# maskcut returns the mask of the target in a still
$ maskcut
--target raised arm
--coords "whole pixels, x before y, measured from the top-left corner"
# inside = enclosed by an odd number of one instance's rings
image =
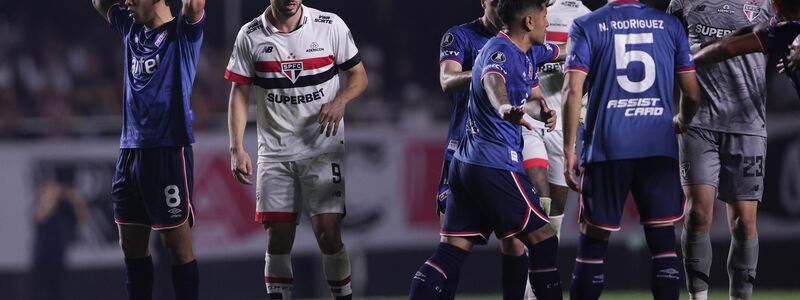
[[[103,17],[104,18],[108,20],[108,15],[109,9],[115,4],[120,2],[117,0],[92,0],[92,3],[94,7]]]
[[[368,85],[368,77],[365,69],[362,63],[359,63],[343,72],[347,78],[346,86],[340,90],[334,99],[330,102],[323,104],[320,113],[318,121],[320,125],[320,135],[324,132],[327,136],[336,135],[341,121],[343,117],[346,106],[348,104],[362,94]]]
[[[696,65],[705,65],[723,61],[730,58],[751,53],[763,52],[764,50],[760,41],[756,34],[751,32],[743,35],[735,36],[730,36],[717,40],[701,49],[693,57]]]
[[[577,133],[582,105],[583,90],[586,74],[578,71],[570,71],[566,73],[564,85],[562,89],[562,99],[565,99],[562,113],[563,121],[563,148],[565,155],[566,162],[565,169],[565,178],[569,186],[574,190],[579,191],[581,188],[574,175],[579,175],[577,156],[575,152],[575,146],[577,139]]]
[[[451,60],[445,60],[440,63],[439,81],[442,91],[448,93],[466,89],[469,87],[471,76],[471,70],[463,71],[461,63]]]
[[[182,13],[190,22],[195,23],[201,20],[204,14],[205,0],[182,0]]]
[[[234,176],[241,184],[253,184],[249,178],[253,171],[251,160],[244,147],[243,138],[248,116],[248,102],[250,85],[239,84],[234,82],[232,84],[229,99],[228,123],[231,159],[231,169]]]

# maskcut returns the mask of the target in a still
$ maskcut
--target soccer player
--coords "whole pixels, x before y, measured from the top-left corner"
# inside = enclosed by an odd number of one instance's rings
[[[151,228],[160,233],[172,263],[172,280],[176,300],[198,299],[198,268],[192,249],[190,230],[194,220],[192,209],[193,157],[191,146],[194,142],[191,124],[193,117],[189,102],[204,34],[204,0],[183,0],[180,14],[174,18],[165,0],[128,0],[123,4],[113,0],[92,0],[95,9],[108,20],[111,28],[121,36],[125,51],[123,95],[123,127],[121,135],[120,150],[112,186],[112,196],[115,221],[118,225],[121,246],[125,259],[128,297],[132,300],[152,299],[153,267],[148,247]]]
[[[681,238],[687,285],[691,299],[708,300],[708,281],[712,260],[712,252],[709,232],[713,219],[714,200],[718,198],[726,203],[730,228],[732,235],[728,259],[729,293],[731,299],[751,299],[758,258],[758,243],[756,227],[756,211],[763,192],[763,173],[766,151],[766,60],[764,54],[754,53],[744,56],[740,56],[712,65],[698,66],[697,75],[701,88],[701,105],[689,128],[680,136],[680,162],[683,186],[688,199],[688,215]],[[697,0],[673,0],[667,11],[685,22],[692,49],[743,28],[770,22],[772,8],[769,0],[746,2],[734,0],[721,1]]]
[[[346,106],[364,91],[368,83],[367,75],[350,31],[342,19],[333,13],[323,12],[303,5],[301,0],[271,0],[270,5],[263,13],[242,27],[238,34],[225,76],[232,84],[229,102],[229,129],[232,173],[241,184],[251,184],[252,163],[243,146],[243,139],[247,118],[247,104],[252,84],[256,95],[258,139],[258,168],[256,188],[256,221],[262,223],[268,238],[264,272],[265,286],[270,299],[291,299],[293,275],[290,255],[300,214],[304,210],[310,215],[313,231],[322,254],[323,269],[334,299],[352,299],[350,260],[341,239],[341,221],[345,213],[345,187],[343,163],[344,149],[344,132],[342,119]],[[340,85],[338,72],[346,73],[348,81],[344,86]]]
[[[541,122],[533,121],[535,129],[530,131],[523,129],[524,146],[523,151],[524,160],[523,165],[529,178],[538,191],[543,207],[549,215],[550,223],[557,235],[559,235],[568,193],[568,189],[564,175],[563,130],[561,114],[562,99],[561,90],[564,81],[563,62],[550,62],[539,67],[537,73],[539,77],[541,92],[547,102],[547,106],[553,110],[557,117],[558,121],[554,131],[547,132]],[[547,42],[562,46],[566,45],[568,32],[574,20],[590,12],[582,3],[571,0],[555,0],[548,8],[548,21]]]
[[[567,59],[564,92],[564,148],[566,159],[565,176],[571,188],[580,193],[580,236],[570,291],[571,299],[599,299],[604,281],[603,261],[611,232],[620,230],[620,219],[629,191],[633,194],[644,229],[646,240],[652,254],[651,287],[654,299],[679,299],[680,276],[673,223],[682,218],[684,201],[680,182],[676,133],[685,130],[697,110],[699,98],[699,89],[685,31],[677,18],[633,0],[612,1],[596,11],[575,20],[569,34],[571,49]],[[574,150],[584,84],[588,85],[589,95],[580,163],[584,168],[580,183],[573,176],[579,174],[577,157]],[[672,120],[672,101],[676,77],[683,94],[678,115]]]
[[[442,222],[446,205],[446,199],[449,192],[448,175],[449,167],[459,142],[466,132],[465,128],[467,103],[469,96],[469,83],[471,79],[472,68],[479,51],[489,39],[497,35],[503,25],[497,13],[498,0],[482,0],[481,4],[484,10],[484,15],[477,20],[450,28],[443,36],[440,47],[440,84],[443,91],[449,94],[453,103],[453,111],[451,115],[443,166],[437,196],[437,212]],[[516,294],[523,290],[517,285],[526,285],[528,274],[528,260],[524,246],[518,239],[503,239],[500,243],[502,256],[502,279],[504,298],[509,299],[517,299]],[[553,43],[543,45],[534,45],[529,53],[536,62],[544,63],[563,58],[562,51]],[[453,299],[455,289],[449,289],[442,295],[442,299]],[[454,285],[458,283],[457,274],[447,282]],[[531,295],[529,285],[525,289],[526,295]]]
[[[499,239],[520,238],[526,245],[530,253],[531,283],[538,299],[560,299],[561,291],[555,259],[558,242],[549,226],[530,183],[522,177],[520,124],[531,126],[522,119],[527,101],[539,119],[547,118],[548,127],[555,126],[555,116],[550,116],[539,91],[535,73],[536,62],[530,46],[543,44],[547,25],[545,0],[500,0],[497,8],[498,14],[506,26],[506,31],[489,40],[480,51],[472,67],[470,78],[472,87],[467,108],[466,134],[460,141],[450,167],[448,177],[450,185],[442,230],[443,241],[430,259],[422,265],[412,281],[409,299],[438,299],[456,288],[455,279],[473,244],[484,244],[493,230]],[[516,298],[522,299],[522,288]]]
[[[754,32],[733,36],[728,36],[706,46],[694,55],[698,65],[704,65],[719,62],[737,56],[760,52],[768,54],[779,58],[786,62],[798,61],[795,59],[789,59],[791,52],[790,46],[800,33],[800,1],[792,0],[771,0],[776,17],[768,24],[762,28],[756,26]],[[800,93],[800,73],[793,62],[791,67],[786,73],[793,82],[798,93]]]

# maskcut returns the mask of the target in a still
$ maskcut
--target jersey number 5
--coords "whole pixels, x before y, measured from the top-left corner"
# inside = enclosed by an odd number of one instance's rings
[[[619,75],[616,77],[619,85],[626,91],[632,93],[642,93],[651,88],[655,81],[656,74],[654,58],[648,53],[640,50],[633,50],[627,51],[627,45],[642,44],[653,44],[653,33],[639,33],[635,34],[614,34],[615,44],[616,69],[621,70],[628,70],[628,66],[633,62],[641,62],[644,66],[644,78],[640,81],[631,81],[629,78],[630,74]]]

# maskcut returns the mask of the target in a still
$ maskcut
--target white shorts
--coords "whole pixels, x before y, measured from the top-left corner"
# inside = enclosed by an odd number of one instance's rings
[[[343,152],[321,154],[311,158],[294,161],[282,162],[258,162],[258,168],[256,192],[256,222],[298,222],[300,213],[304,210],[311,216],[326,213],[345,214],[345,185],[343,171]]]
[[[563,132],[560,129],[549,132],[543,129],[536,128],[532,132],[523,128],[522,133],[524,142],[523,153],[523,167],[526,169],[536,167],[548,168],[548,182],[552,184],[567,187],[564,172]]]

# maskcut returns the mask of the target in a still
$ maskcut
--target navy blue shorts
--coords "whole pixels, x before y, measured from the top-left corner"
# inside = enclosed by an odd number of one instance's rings
[[[681,185],[678,163],[675,159],[668,157],[651,157],[647,158],[624,160],[614,160],[587,164],[584,168],[582,180],[582,192],[579,198],[581,221],[609,231],[617,231],[621,229],[620,222],[629,192],[633,195],[640,217],[640,222],[645,225],[653,225],[661,223],[670,223],[680,220],[683,216],[685,200]]]
[[[112,185],[112,197],[115,222],[124,225],[137,225],[150,227],[155,230],[175,228],[188,221],[191,227],[194,220],[191,201],[193,185],[193,155],[191,146],[183,147],[145,148],[120,149],[120,153],[116,166],[116,170]]]
[[[471,237],[476,244],[485,244],[488,240],[489,235],[494,231],[498,240],[514,236],[521,237],[548,224],[549,220],[540,205],[539,198],[531,184],[525,176],[511,171],[486,167],[465,163],[454,159],[450,167],[449,178],[450,192],[447,198],[447,209],[441,235],[446,236]]]
[[[443,216],[446,208],[446,200],[450,190],[448,177],[449,175],[449,168],[452,161],[444,160],[441,173],[440,180],[436,197],[436,204],[437,202],[436,210],[437,216]]]

